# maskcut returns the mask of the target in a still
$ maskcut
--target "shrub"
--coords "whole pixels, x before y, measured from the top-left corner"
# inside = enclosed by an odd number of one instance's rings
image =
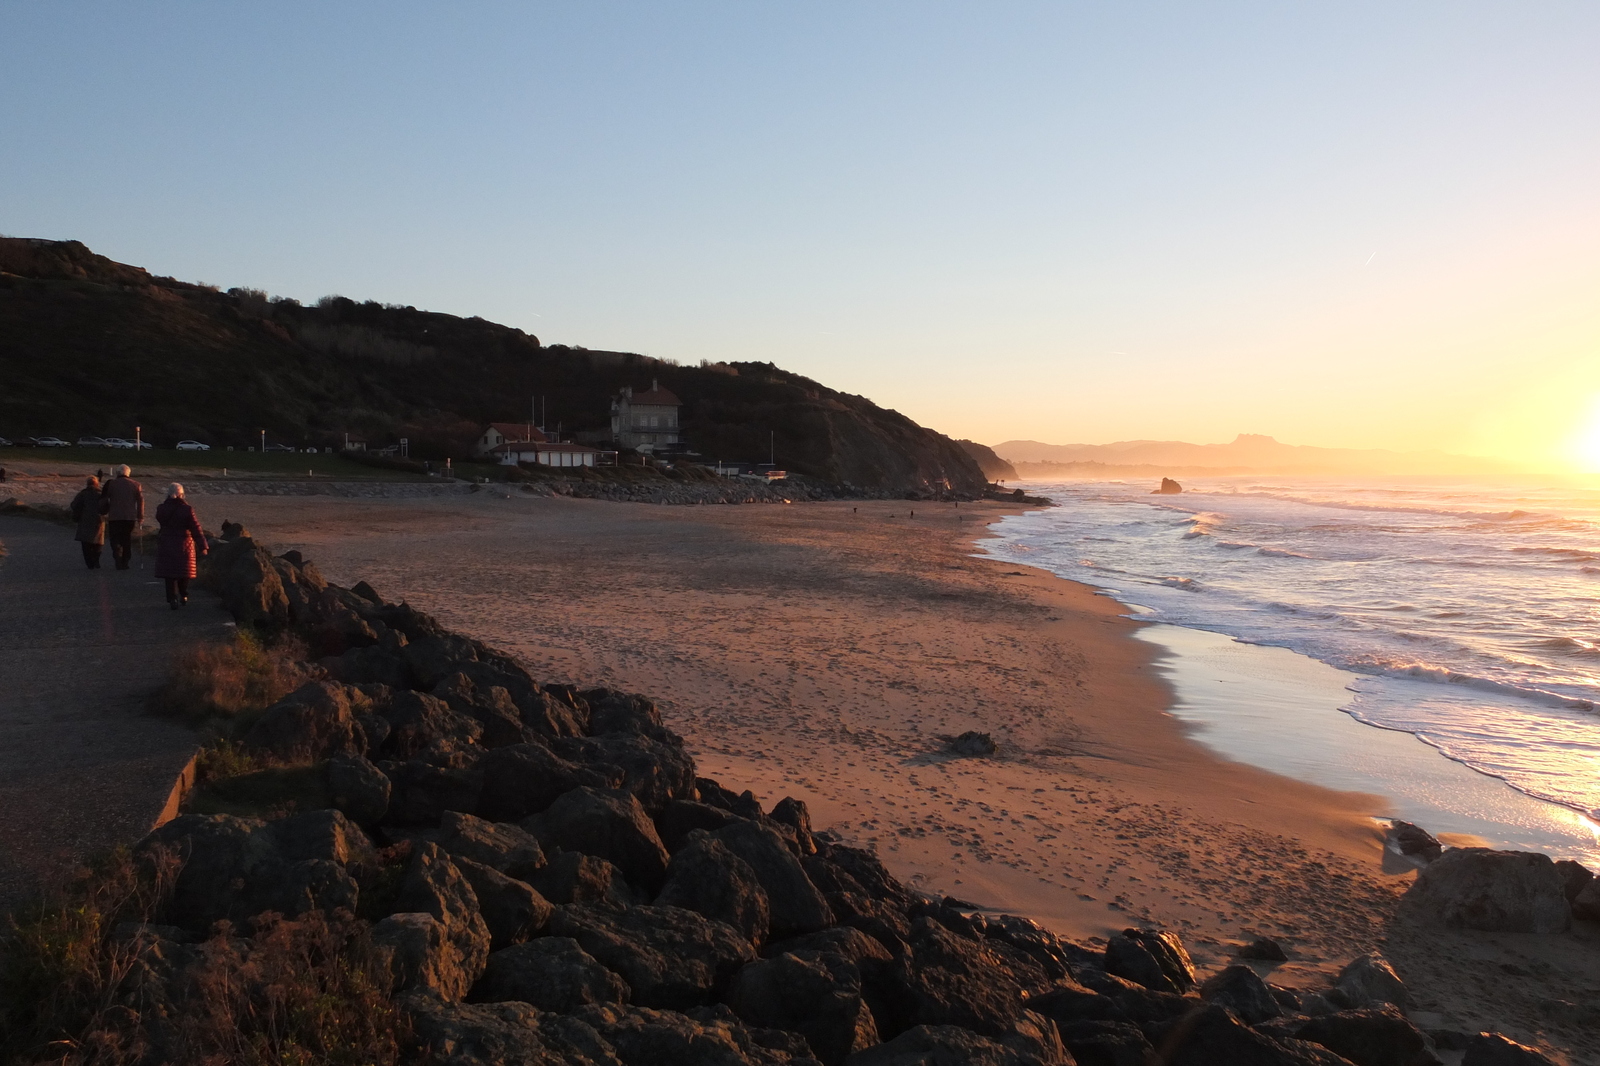
[[[230,719],[266,708],[299,686],[305,677],[297,662],[307,654],[303,645],[292,639],[282,639],[270,645],[242,630],[228,643],[190,647],[176,656],[171,677],[153,699],[154,712],[176,718],[195,726],[215,718]]]

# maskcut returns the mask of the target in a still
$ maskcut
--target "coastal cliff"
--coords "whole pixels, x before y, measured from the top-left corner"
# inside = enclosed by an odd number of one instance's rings
[[[272,441],[305,446],[339,446],[348,432],[382,443],[407,437],[413,457],[460,459],[488,422],[525,422],[535,393],[548,426],[570,432],[609,428],[609,400],[624,386],[642,387],[654,378],[683,399],[682,422],[687,440],[706,460],[765,461],[835,485],[885,492],[982,494],[987,478],[957,443],[890,410],[763,362],[741,362],[680,366],[638,354],[544,344],[524,331],[483,320],[335,297],[308,307],[255,290],[188,284],[99,256],[80,243],[0,238],[0,425],[6,436],[104,434],[141,425],[147,439],[192,438],[214,444],[253,445],[264,428]]]

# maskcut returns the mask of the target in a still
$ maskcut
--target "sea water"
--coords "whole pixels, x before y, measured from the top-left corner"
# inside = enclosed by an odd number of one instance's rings
[[[1563,486],[1410,479],[1345,479],[1273,476],[1185,479],[1181,496],[1151,495],[1151,481],[1070,481],[1029,484],[1060,506],[1003,519],[986,551],[1100,587],[1155,624],[1142,634],[1163,647],[1178,700],[1173,712],[1197,726],[1200,738],[1227,756],[1324,785],[1387,795],[1394,813],[1492,843],[1595,858],[1600,844],[1600,490]]]

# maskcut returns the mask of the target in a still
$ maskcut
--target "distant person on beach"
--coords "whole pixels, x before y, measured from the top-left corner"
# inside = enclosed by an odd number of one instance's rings
[[[91,476],[86,479],[86,487],[77,494],[70,506],[71,515],[77,523],[75,538],[80,544],[85,564],[90,569],[101,569],[101,557],[105,536],[106,521],[104,516],[108,505],[101,492],[100,483],[97,477]]]
[[[164,579],[168,605],[173,611],[188,604],[188,582],[196,576],[198,557],[207,554],[209,547],[195,511],[185,498],[183,485],[174,482],[170,487],[167,498],[156,509],[155,516],[159,529],[154,573],[156,577]]]
[[[108,504],[107,517],[107,533],[116,570],[125,570],[129,568],[133,530],[143,522],[145,513],[142,485],[132,478],[130,469],[126,464],[116,467],[116,477],[104,486],[102,493]]]

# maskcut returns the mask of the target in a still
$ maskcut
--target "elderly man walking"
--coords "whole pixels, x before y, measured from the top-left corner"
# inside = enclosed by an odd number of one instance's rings
[[[131,478],[130,468],[126,465],[116,467],[116,477],[107,483],[102,491],[107,503],[107,535],[116,569],[125,570],[129,568],[132,535],[135,528],[143,522],[145,513],[142,487],[139,482]]]

